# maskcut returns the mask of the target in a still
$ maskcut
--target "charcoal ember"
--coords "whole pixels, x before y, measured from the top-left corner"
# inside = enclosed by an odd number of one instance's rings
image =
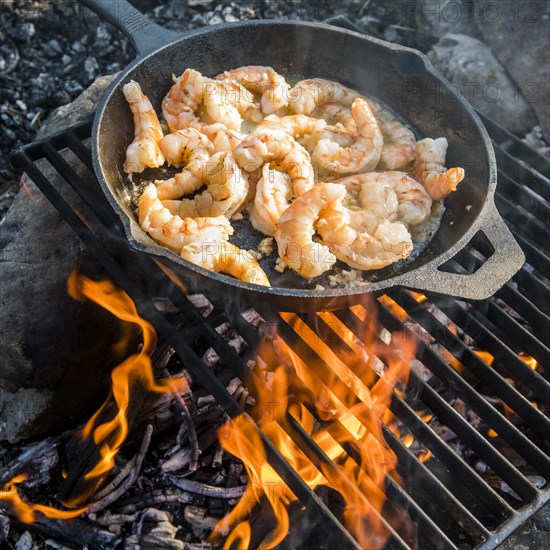
[[[56,83],[56,78],[49,73],[40,72],[36,77],[31,79],[26,100],[29,106],[34,107],[40,106],[46,103],[55,93],[57,88]]]
[[[32,22],[25,22],[9,29],[8,32],[11,38],[18,43],[28,44],[33,36],[37,33],[34,25]]]
[[[34,550],[36,547],[33,540],[31,533],[29,531],[25,531],[19,538],[15,546],[15,550]]]
[[[84,91],[82,85],[77,81],[72,79],[67,81],[64,85],[65,91],[69,94],[71,98],[73,98],[77,96]]]
[[[144,550],[148,549],[152,550],[161,549],[179,550],[185,548],[184,542],[175,538],[178,530],[171,522],[172,518],[167,512],[153,508],[148,508],[141,513],[139,519],[134,528],[134,534],[126,538],[123,546],[125,550]]]
[[[97,60],[94,56],[89,56],[85,59],[84,63],[85,83],[89,83],[93,81],[97,75],[97,71],[99,67]]]
[[[0,544],[4,544],[9,534],[10,530],[10,521],[8,517],[1,513],[0,514]]]
[[[48,483],[59,464],[59,455],[57,448],[53,447],[25,465],[25,472],[30,476],[23,484],[26,489],[30,489],[36,487],[40,487]]]
[[[112,41],[112,37],[105,25],[99,25],[96,30],[95,36],[95,40],[93,46],[94,49],[99,50],[103,49],[110,45]]]
[[[42,49],[47,58],[51,59],[55,59],[63,54],[63,49],[60,43],[57,39],[52,39],[42,44]]]
[[[20,57],[18,48],[14,42],[0,33],[0,72],[6,74],[12,72],[17,66]]]

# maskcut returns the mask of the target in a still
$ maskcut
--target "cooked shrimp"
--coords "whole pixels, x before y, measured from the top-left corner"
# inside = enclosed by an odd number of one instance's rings
[[[404,225],[398,222],[383,221],[372,234],[368,232],[354,229],[350,224],[350,211],[337,203],[323,210],[317,223],[317,229],[324,242],[328,244],[331,250],[338,259],[355,268],[365,270],[379,269],[408,257],[413,249],[411,236]]]
[[[228,151],[233,152],[236,148],[247,136],[246,134],[225,128],[215,133],[212,141],[216,152],[223,152]]]
[[[128,147],[126,153],[126,159],[123,168],[126,173],[141,172],[147,167],[154,168],[161,166],[165,160],[159,146],[163,133],[156,113],[149,100],[142,91],[138,83],[132,80],[123,86],[123,92],[133,114],[135,128],[133,141]]]
[[[314,174],[309,153],[289,135],[280,131],[266,128],[257,130],[246,139],[235,149],[234,156],[240,167],[247,172],[254,172],[267,163],[273,163],[278,166],[291,177],[295,197],[300,195],[313,187],[314,183]]]
[[[319,139],[311,155],[312,161],[318,163],[325,171],[336,173],[351,173],[361,171],[369,171],[375,168],[380,158],[383,142],[383,138],[373,113],[365,99],[357,98],[353,103],[351,108],[353,117],[357,126],[358,135],[354,143],[350,146],[344,147],[329,139]]]
[[[430,138],[424,139],[416,143],[416,162],[413,168],[413,174],[415,178],[423,184],[433,200],[441,200],[456,189],[459,183],[464,179],[465,173],[464,169],[460,167],[456,167],[448,169],[444,166],[448,144],[447,139],[442,137],[434,140]]]
[[[371,215],[377,225],[386,220],[391,221],[402,221],[408,226],[416,225],[425,221],[431,213],[432,199],[422,185],[403,172],[395,171],[385,171],[359,174],[340,179],[335,182],[345,185],[348,192],[358,192],[360,205],[362,211]],[[367,229],[372,232],[376,227],[366,225]]]
[[[345,187],[338,184],[321,182],[316,184],[313,188],[298,197],[283,213],[276,224],[274,236],[277,242],[280,258],[290,267],[302,276],[308,278],[317,277],[332,267],[336,260],[327,246],[313,241],[316,224],[322,211],[330,207],[335,203],[341,206],[341,202],[346,193]]]
[[[287,133],[297,140],[308,135],[319,132],[326,126],[326,121],[304,115],[298,114],[296,115],[279,116],[273,115],[266,116],[257,128],[257,130],[261,130],[268,129],[281,131]]]
[[[251,93],[237,82],[228,80],[220,81],[209,79],[205,82],[203,100],[208,115],[212,122],[223,123],[228,129],[233,130],[240,131],[243,118],[256,123],[260,122],[264,118],[259,105]]]
[[[355,99],[360,95],[340,83],[324,79],[316,78],[314,79],[302,80],[292,87],[289,93],[289,106],[295,113],[309,115],[314,111],[317,105],[328,102],[335,102],[345,106],[351,105]]]
[[[185,169],[168,180],[163,181],[159,180],[155,181],[160,199],[177,199],[182,196],[193,192],[201,187],[205,182],[213,167],[208,161],[214,151],[214,147],[205,135],[192,128],[187,128],[165,136],[161,141],[160,146],[170,165],[179,166],[183,163],[187,163]]]
[[[183,163],[202,162],[207,161],[214,152],[214,148],[207,136],[192,128],[188,128],[183,130],[179,130],[171,134],[164,136],[160,142],[160,148],[166,159],[169,165],[180,167]]]
[[[275,231],[275,225],[284,211],[288,208],[292,192],[292,186],[290,177],[288,174],[275,170],[271,170],[268,164],[264,164],[262,171],[262,178],[258,181],[253,205],[250,210],[250,220],[254,228],[269,236],[273,236]]]
[[[162,101],[162,109],[166,122],[172,131],[188,128],[192,122],[198,122],[198,117],[196,112],[203,99],[203,94],[205,83],[208,80],[198,71],[191,69],[186,69],[179,78],[173,76],[174,84],[170,89],[168,93]]]
[[[201,193],[196,195],[191,199],[183,199],[178,208],[178,215],[183,218],[190,217],[226,215],[228,218],[237,211],[247,197],[248,189],[248,182],[235,162],[230,152],[221,152],[213,155],[209,160],[209,173],[206,184],[207,188]]]
[[[256,259],[252,257],[250,253],[237,247],[231,243],[221,240],[197,244],[189,244],[183,247],[181,251],[182,258],[212,271],[226,273],[240,280],[264,286],[270,286],[269,279],[261,267]]]
[[[183,219],[166,208],[158,197],[157,190],[154,184],[149,184],[140,197],[138,209],[138,218],[140,225],[154,240],[179,254],[183,246],[191,244],[196,245],[211,242],[226,241],[233,232],[231,225],[225,216],[198,218],[189,218]]]
[[[350,108],[346,106],[336,103],[325,103],[318,106],[314,114],[319,114],[328,124],[323,128],[314,133],[309,143],[310,149],[313,148],[320,139],[328,139],[342,146],[346,147],[352,145],[358,135],[357,125]]]
[[[288,106],[289,91],[290,87],[286,82],[284,77],[276,72],[273,68],[266,66],[243,66],[223,73],[215,77],[219,80],[234,80],[252,93],[261,95],[260,104],[262,112],[268,115]]]
[[[415,160],[416,146],[416,139],[414,133],[408,128],[396,120],[378,120],[384,141],[378,169],[387,170],[394,170],[402,168]]]
[[[185,259],[213,271],[222,271],[242,280],[269,287],[269,281],[265,273],[254,258],[248,253],[227,242],[229,237],[234,232],[226,216],[190,218],[183,219],[179,216],[171,214],[169,210],[163,206],[156,192],[156,187],[152,184],[148,184],[139,200],[138,216],[141,227],[150,234],[152,238],[161,244],[177,252]]]

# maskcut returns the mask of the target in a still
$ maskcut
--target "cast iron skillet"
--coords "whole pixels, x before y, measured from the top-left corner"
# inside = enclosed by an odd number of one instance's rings
[[[215,293],[233,301],[240,295],[248,304],[259,303],[281,310],[305,310],[341,307],[359,302],[366,292],[378,292],[397,285],[413,289],[475,300],[487,298],[502,286],[524,263],[524,255],[496,210],[493,199],[497,178],[496,163],[489,136],[471,106],[451,88],[446,80],[436,73],[425,56],[414,50],[368,37],[352,31],[324,24],[288,21],[249,21],[204,28],[178,35],[152,23],[126,1],[82,0],[84,4],[124,32],[136,47],[139,56],[112,84],[104,94],[95,117],[92,141],[93,162],[98,179],[112,206],[121,219],[131,245],[136,249],[157,257],[177,273],[191,290]],[[325,277],[308,281],[287,270],[283,275],[273,270],[274,258],[261,261],[273,285],[269,288],[242,282],[227,276],[202,269],[152,241],[138,226],[131,201],[128,180],[122,170],[126,147],[133,140],[133,119],[120,88],[131,79],[138,82],[159,114],[161,101],[171,85],[172,74],[180,75],[188,66],[210,77],[230,68],[249,65],[270,65],[285,75],[301,77],[320,77],[335,80],[379,99],[413,125],[419,136],[446,137],[450,143],[447,160],[448,166],[464,166],[467,175],[457,191],[446,199],[446,209],[440,228],[427,247],[412,260],[403,261],[383,269],[363,274],[368,284],[355,288],[331,289]],[[442,271],[439,267],[463,248],[479,230],[483,233],[495,252],[474,274],[464,275]],[[245,248],[254,248],[262,236],[243,223],[237,224],[235,244]],[[320,282],[326,290],[314,290]]]

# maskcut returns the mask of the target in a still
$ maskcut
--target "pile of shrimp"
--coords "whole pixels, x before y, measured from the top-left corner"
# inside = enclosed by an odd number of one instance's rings
[[[442,200],[464,179],[463,167],[445,168],[448,143],[445,138],[416,140],[415,134],[377,103],[336,82],[315,77],[291,85],[271,67],[247,66],[230,70],[211,78],[188,68],[175,81],[161,103],[166,132],[150,102],[136,82],[131,81],[122,88],[135,120],[134,140],[127,148],[124,172],[135,173],[167,164],[180,170],[172,178],[150,182],[139,198],[138,217],[140,225],[155,241],[197,265],[255,284],[270,286],[270,281],[254,255],[228,242],[234,231],[230,221],[246,215],[255,229],[276,240],[280,264],[287,266],[306,279],[316,278],[332,268],[337,259],[358,270],[379,269],[410,256],[414,248],[411,230],[429,220],[433,203]]]

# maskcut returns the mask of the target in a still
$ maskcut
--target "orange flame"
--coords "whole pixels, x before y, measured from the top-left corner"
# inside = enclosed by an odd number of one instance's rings
[[[402,321],[408,318],[407,312],[390,297],[386,295],[382,295],[377,298],[380,303],[388,308],[398,319]]]
[[[539,364],[537,360],[531,356],[525,353],[521,352],[519,354],[520,359],[528,365],[531,369],[536,371],[538,368]]]
[[[424,462],[431,458],[432,454],[430,450],[427,450],[427,451],[419,455],[418,459],[419,457],[420,462]]]
[[[32,523],[36,521],[35,512],[40,512],[49,518],[64,519],[70,519],[81,515],[89,506],[82,507],[74,510],[59,510],[49,506],[38,504],[30,504],[23,501],[17,489],[16,485],[26,480],[28,476],[25,474],[20,474],[11,479],[8,483],[5,484],[0,492],[0,501],[6,501],[10,503],[12,509],[19,521],[26,523]]]
[[[399,479],[396,473],[397,459],[385,441],[382,429],[382,419],[393,417],[388,410],[396,383],[406,382],[413,350],[410,339],[393,335],[394,358],[379,379],[367,363],[378,349],[372,329],[373,321],[362,308],[352,308],[364,335],[358,337],[329,312],[321,312],[317,314],[333,331],[334,340],[322,339],[296,314],[281,314],[281,318],[296,332],[310,349],[300,354],[289,346],[281,336],[276,336],[274,344],[264,343],[258,354],[269,366],[271,372],[265,385],[257,388],[257,424],[311,489],[320,484],[328,485],[340,492],[346,502],[344,517],[346,526],[362,547],[381,548],[389,536],[387,522],[380,513],[386,501],[384,486],[387,475]],[[245,494],[232,511],[218,523],[211,539],[226,535],[232,526],[236,525],[225,542],[224,548],[229,549],[239,539],[239,547],[247,547],[250,540],[251,525],[245,518],[260,499],[265,498],[271,507],[277,523],[268,540],[263,542],[260,548],[273,548],[285,538],[289,527],[288,504],[297,498],[266,460],[266,452],[255,426],[249,416],[240,416],[221,428],[218,433],[220,444],[226,451],[240,458],[244,463],[249,479]],[[294,418],[332,462],[333,466],[314,465],[283,429],[287,413]],[[350,445],[357,455],[354,461],[344,450],[344,444]],[[329,366],[329,380],[323,379],[322,366]],[[320,426],[315,416],[327,423]]]
[[[114,459],[128,434],[127,410],[130,403],[131,387],[138,382],[146,389],[155,392],[183,392],[186,388],[186,382],[184,378],[155,381],[150,357],[156,346],[157,341],[156,332],[152,325],[139,316],[134,303],[126,293],[116,287],[108,280],[98,282],[73,272],[69,278],[67,287],[69,295],[75,299],[80,300],[87,297],[123,321],[135,324],[141,329],[143,345],[139,353],[130,355],[112,371],[112,397],[118,409],[113,419],[96,426],[99,416],[111,401],[111,395],[86,424],[81,431],[81,436],[85,438],[93,432],[93,439],[98,448],[101,458],[92,470],[85,475],[86,480],[98,478],[112,469],[115,463]]]

